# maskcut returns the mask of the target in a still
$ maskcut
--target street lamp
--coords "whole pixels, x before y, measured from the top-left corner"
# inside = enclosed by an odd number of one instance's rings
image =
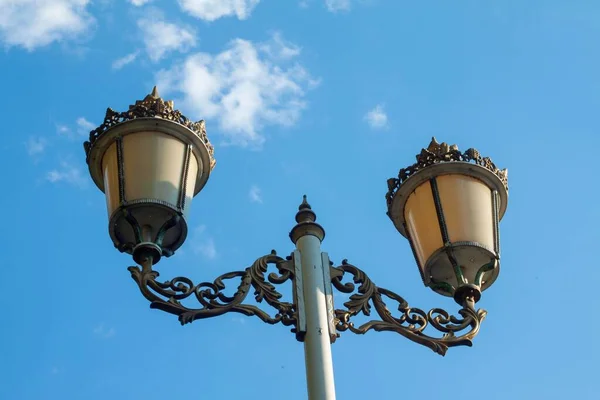
[[[257,317],[267,323],[291,326],[298,340],[304,343],[309,399],[335,399],[331,345],[343,330],[363,334],[370,330],[395,332],[444,356],[449,347],[464,345],[471,346],[487,311],[474,309],[483,292],[492,285],[499,273],[499,222],[505,212],[508,198],[507,171],[498,169],[488,157],[482,157],[474,148],[461,153],[457,147],[433,140],[417,157],[417,163],[400,170],[397,178],[388,179],[387,213],[399,232],[408,239],[425,285],[440,294],[452,297],[461,307],[458,318],[437,307],[428,312],[410,307],[403,297],[386,289],[377,287],[362,270],[344,260],[336,267],[320,247],[325,234],[305,196],[296,215],[296,223],[289,235],[296,248],[288,257],[282,258],[274,251],[257,259],[246,269],[225,273],[213,281],[194,284],[188,277],[179,277],[163,282],[157,280],[159,273],[152,268],[163,256],[169,257],[184,243],[187,233],[187,221],[193,197],[204,187],[215,164],[214,151],[206,134],[204,121],[192,122],[175,109],[172,102],[161,99],[155,87],[151,93],[121,113],[108,108],[103,123],[91,133],[84,147],[91,176],[95,183],[106,195],[110,236],[116,248],[131,255],[138,265],[127,268],[150,306],[178,316],[181,324],[234,312]],[[289,302],[284,301],[275,286],[289,281],[292,287],[294,298]],[[334,308],[333,288],[351,295],[341,308]],[[270,305],[276,312],[270,313],[245,301],[252,289],[256,301]],[[356,327],[351,319],[359,314],[370,316],[373,308],[378,317]],[[234,295],[225,295],[226,281],[239,279]],[[430,336],[424,332],[429,325],[442,333],[441,337]],[[199,304],[190,308],[181,301],[193,297]],[[398,303],[393,314],[383,299]],[[265,276],[269,265],[274,265],[278,272]]]

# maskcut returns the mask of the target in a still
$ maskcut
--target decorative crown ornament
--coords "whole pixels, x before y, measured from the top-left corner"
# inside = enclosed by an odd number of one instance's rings
[[[434,136],[432,139],[428,147],[421,150],[420,154],[416,155],[416,163],[408,167],[400,169],[399,173],[397,178],[391,178],[387,180],[388,190],[386,197],[388,209],[391,205],[395,194],[407,179],[421,170],[432,165],[447,162],[454,162],[458,161],[467,162],[472,162],[477,165],[481,166],[492,172],[499,178],[508,192],[508,173],[507,169],[498,169],[489,157],[482,157],[477,149],[470,148],[463,153],[459,151],[457,145],[448,145],[446,142],[438,143]]]
[[[89,155],[91,149],[98,138],[111,128],[119,124],[139,118],[159,118],[171,121],[179,124],[189,129],[200,138],[205,145],[209,153],[210,159],[210,170],[212,171],[216,163],[214,156],[214,148],[208,138],[205,127],[205,121],[201,120],[197,122],[192,121],[186,117],[178,110],[174,109],[174,104],[172,100],[166,101],[161,98],[156,87],[155,85],[151,93],[142,100],[137,100],[134,105],[130,105],[128,111],[122,112],[118,112],[110,108],[107,109],[103,123],[98,127],[90,132],[89,141],[84,142],[84,147],[86,154],[86,159],[89,163]]]

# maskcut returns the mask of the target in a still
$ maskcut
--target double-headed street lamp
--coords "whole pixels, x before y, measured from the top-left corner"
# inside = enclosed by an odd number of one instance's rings
[[[400,233],[408,239],[425,285],[445,296],[453,297],[461,307],[458,318],[437,307],[428,312],[412,307],[399,295],[375,285],[363,271],[345,260],[336,268],[320,247],[325,235],[305,197],[296,215],[296,223],[289,235],[296,248],[288,257],[282,258],[274,251],[257,259],[246,269],[223,274],[211,282],[194,283],[185,276],[162,282],[157,280],[159,273],[152,268],[163,256],[170,257],[184,242],[187,235],[187,220],[192,199],[204,187],[215,164],[214,151],[206,134],[204,121],[193,122],[174,109],[172,101],[163,101],[154,87],[153,92],[121,113],[108,109],[103,123],[93,131],[84,146],[91,176],[98,188],[105,193],[109,218],[109,233],[116,248],[133,256],[134,261],[142,267],[129,267],[132,276],[151,307],[177,315],[181,324],[234,312],[257,317],[267,323],[291,326],[298,340],[304,343],[309,399],[335,399],[331,345],[343,330],[363,334],[370,330],[395,332],[444,356],[449,346],[471,345],[487,312],[474,309],[482,291],[492,285],[499,273],[499,221],[506,210],[508,195],[506,170],[501,170],[474,148],[461,153],[456,146],[433,141],[417,157],[417,163],[400,170],[398,177],[389,179],[387,196],[388,215]],[[274,285],[280,285],[291,281],[294,296],[291,302],[284,301]],[[333,288],[351,295],[341,308],[334,308]],[[266,303],[277,311],[273,314],[245,301],[252,289],[256,302]],[[378,316],[357,327],[351,320],[360,313],[370,317],[373,308]],[[225,281],[238,278],[239,282],[234,295],[225,294]],[[424,332],[428,325],[441,332],[441,337],[432,337]],[[384,299],[398,303],[396,312],[391,312]],[[192,297],[199,303],[195,308],[181,302]],[[269,264],[274,265],[278,271],[265,276]],[[352,275],[352,281],[346,281],[346,275]]]

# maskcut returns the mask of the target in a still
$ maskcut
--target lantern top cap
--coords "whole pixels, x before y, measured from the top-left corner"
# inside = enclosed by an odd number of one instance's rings
[[[449,145],[444,142],[440,143],[433,137],[428,147],[421,150],[420,154],[416,155],[416,163],[399,171],[398,177],[388,179],[388,190],[386,197],[388,208],[391,206],[394,196],[406,180],[418,172],[430,166],[443,163],[460,162],[466,162],[475,164],[488,170],[499,178],[508,193],[508,188],[507,169],[498,169],[489,157],[482,157],[478,150],[470,148],[464,152],[459,151],[457,145]]]
[[[157,87],[154,86],[152,92],[146,96],[143,100],[137,100],[134,105],[130,105],[127,111],[121,112],[116,111],[110,108],[107,109],[103,123],[98,127],[90,132],[89,140],[84,143],[84,149],[86,153],[86,159],[89,161],[90,152],[96,141],[106,132],[115,126],[120,124],[140,118],[160,118],[183,126],[187,128],[200,138],[208,151],[210,159],[210,169],[212,170],[216,163],[214,157],[214,148],[210,142],[207,135],[204,120],[194,122],[187,118],[178,110],[174,109],[174,104],[172,100],[166,101],[160,97]]]

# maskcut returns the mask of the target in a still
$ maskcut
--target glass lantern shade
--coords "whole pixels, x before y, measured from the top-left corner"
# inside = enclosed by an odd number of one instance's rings
[[[499,273],[500,244],[498,224],[506,209],[508,194],[505,183],[500,177],[507,175],[504,170],[499,177],[496,171],[465,161],[452,161],[431,163],[420,168],[397,186],[397,191],[388,195],[388,214],[401,234],[408,238],[425,285],[446,296],[454,296],[458,288],[467,285],[476,286],[480,292],[492,285]]]
[[[189,214],[193,197],[203,188],[214,164],[209,150],[198,134],[180,123],[157,117],[143,117],[116,124],[100,134],[89,148],[88,163],[93,180],[105,194],[109,221],[109,234],[114,244],[120,251],[133,254],[135,259],[140,249],[151,252],[155,263],[162,256],[170,256],[184,243],[188,230],[186,220]],[[157,97],[150,100],[163,100]]]

